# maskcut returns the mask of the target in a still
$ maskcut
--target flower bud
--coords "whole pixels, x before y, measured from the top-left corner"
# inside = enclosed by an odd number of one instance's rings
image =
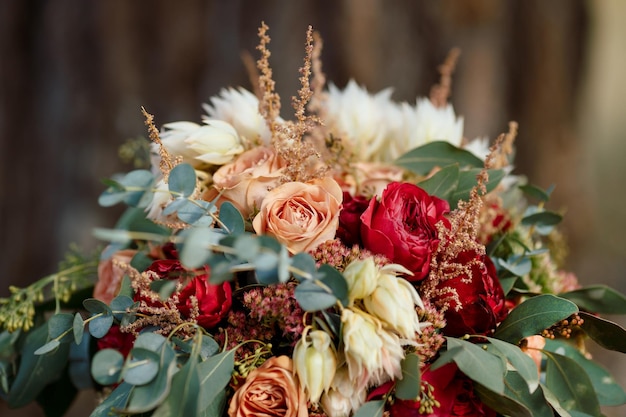
[[[308,394],[312,403],[318,403],[323,392],[329,389],[337,368],[337,358],[329,336],[326,332],[319,330],[314,330],[309,333],[305,332],[302,337],[295,346],[293,355],[295,372],[299,378],[300,384]]]
[[[375,290],[377,281],[378,270],[374,262],[373,258],[370,257],[363,260],[357,260],[350,263],[345,269],[343,274],[348,284],[349,292],[349,298],[351,302],[357,299],[362,299],[368,296]]]
[[[415,289],[408,281],[389,274],[383,273],[378,276],[378,280],[376,288],[369,296],[364,298],[363,302],[367,311],[378,318],[404,338],[411,340],[415,339],[415,333],[420,331],[419,319],[415,310],[416,303],[421,301]]]

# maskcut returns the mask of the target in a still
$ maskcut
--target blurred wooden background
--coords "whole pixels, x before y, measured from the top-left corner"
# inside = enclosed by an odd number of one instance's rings
[[[155,115],[157,124],[180,120],[200,121],[201,105],[224,86],[250,86],[240,56],[241,51],[255,52],[257,27],[263,19],[270,27],[272,64],[286,116],[290,115],[289,99],[297,90],[306,27],[311,23],[324,37],[323,64],[329,80],[343,87],[350,77],[374,91],[393,86],[395,99],[410,101],[427,94],[438,77],[436,69],[452,46],[463,49],[453,83],[452,102],[457,113],[465,117],[465,136],[496,138],[512,119],[520,122],[517,165],[538,186],[558,185],[549,208],[567,210],[565,230],[570,242],[571,255],[568,266],[584,283],[605,282],[625,292],[626,245],[623,189],[626,121],[622,114],[626,98],[624,28],[626,4],[618,0],[595,2],[579,0],[464,0],[411,0],[277,1],[138,1],[4,0],[0,2],[0,266],[0,296],[6,296],[8,285],[23,285],[52,272],[72,241],[88,249],[97,245],[90,233],[95,226],[112,226],[120,210],[99,208],[96,197],[104,189],[98,180],[128,169],[117,157],[117,148],[127,139],[145,134],[140,105]],[[606,355],[606,361],[625,361],[618,355]],[[623,370],[619,381],[626,384]]]

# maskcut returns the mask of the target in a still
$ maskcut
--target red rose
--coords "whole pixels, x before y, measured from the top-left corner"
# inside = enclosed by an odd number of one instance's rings
[[[360,195],[352,197],[349,193],[344,191],[342,207],[339,217],[339,225],[335,236],[340,239],[346,246],[350,247],[356,244],[356,245],[362,245],[360,233],[361,223],[360,215],[365,211],[369,204],[370,199]]]
[[[447,323],[442,332],[448,336],[460,337],[466,334],[489,334],[495,329],[497,324],[505,318],[508,311],[505,305],[505,298],[503,290],[498,279],[494,265],[488,256],[478,254],[471,249],[460,253],[453,262],[464,267],[456,269],[452,266],[443,274],[453,277],[442,281],[436,287],[435,296],[431,301],[438,307],[448,306],[444,314]]]
[[[427,276],[429,271],[431,256],[439,244],[438,234],[435,225],[441,221],[449,228],[449,221],[443,216],[450,211],[446,201],[430,195],[424,190],[413,184],[393,182],[389,184],[382,194],[380,201],[373,197],[361,218],[362,222],[361,233],[364,247],[372,252],[384,255],[391,261],[403,265],[415,274],[410,279],[414,281],[420,280]]]
[[[437,417],[495,417],[496,413],[481,402],[473,390],[473,382],[459,371],[455,363],[451,363],[432,371],[427,367],[422,374],[422,380],[428,383],[434,388],[433,393],[434,398],[439,402],[439,407],[433,405],[431,413],[419,413],[420,401],[402,400],[396,400],[390,408],[391,417],[418,417],[422,416]]]
[[[209,284],[209,270],[208,266],[205,268],[206,273],[201,275],[197,275],[180,291],[178,308],[181,313],[186,316],[190,315],[193,305],[191,297],[195,296],[200,313],[197,319],[198,324],[206,329],[210,329],[219,323],[229,313],[232,303],[232,291],[229,281],[218,285]]]
[[[155,272],[160,279],[177,279],[183,282],[189,281],[178,294],[178,302],[176,306],[183,316],[190,318],[193,306],[192,297],[196,297],[199,314],[197,321],[199,325],[207,329],[213,327],[225,317],[232,305],[232,290],[229,282],[217,285],[210,284],[209,279],[210,270],[206,265],[203,274],[198,271],[190,271],[184,268],[179,260],[167,259],[153,262],[147,270]],[[135,301],[142,300],[150,306],[158,306],[159,303],[136,294]]]

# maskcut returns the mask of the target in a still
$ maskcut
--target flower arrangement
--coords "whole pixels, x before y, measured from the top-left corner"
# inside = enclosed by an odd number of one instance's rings
[[[320,61],[321,40],[308,28],[300,89],[293,99],[294,120],[282,119],[270,65],[268,27],[261,25],[255,91],[226,89],[204,106],[207,114],[202,123],[175,122],[156,129],[152,115],[143,110],[150,136],[150,167],[112,177],[98,201],[103,207],[123,203],[129,207],[114,229],[96,229],[96,236],[110,243],[95,260],[72,251],[58,272],[24,289],[11,288],[11,296],[0,301],[0,394],[14,408],[38,400],[50,415],[62,415],[79,388],[96,387],[101,397],[91,416],[129,415],[178,416],[385,416],[601,416],[601,407],[626,404],[626,394],[605,369],[592,360],[583,343],[589,337],[607,349],[626,352],[626,331],[599,314],[626,314],[626,297],[603,285],[581,287],[573,275],[560,269],[565,250],[557,228],[561,215],[545,208],[552,190],[541,190],[513,173],[515,123],[492,144],[463,139],[463,123],[447,101],[457,50],[440,66],[441,80],[429,97],[413,104],[392,102],[389,90],[372,95],[351,81],[344,90],[326,84]]]

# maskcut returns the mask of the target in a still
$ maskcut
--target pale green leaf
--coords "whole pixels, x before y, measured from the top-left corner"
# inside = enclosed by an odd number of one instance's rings
[[[171,192],[180,194],[185,198],[192,195],[196,186],[196,176],[195,171],[192,166],[186,163],[182,163],[177,165],[170,171],[168,179],[168,188]]]
[[[220,392],[225,389],[231,378],[234,368],[234,350],[228,350],[211,357],[197,365],[198,372],[200,379],[200,399],[199,410],[206,410],[214,401]]]
[[[133,385],[144,385],[150,383],[156,376],[159,370],[160,364],[160,357],[158,353],[144,348],[134,347],[130,353],[131,357],[126,363],[122,372],[122,378],[127,382]]]
[[[417,400],[421,387],[420,362],[420,357],[413,353],[408,353],[401,364],[403,378],[396,381],[396,397],[402,400]]]
[[[381,400],[375,400],[373,401],[369,401],[363,404],[356,412],[353,417],[382,417],[385,405],[385,401]]]
[[[104,386],[112,385],[119,382],[122,369],[124,365],[124,357],[118,350],[106,348],[108,349],[99,350],[93,357],[91,365],[91,374],[96,382]]]

